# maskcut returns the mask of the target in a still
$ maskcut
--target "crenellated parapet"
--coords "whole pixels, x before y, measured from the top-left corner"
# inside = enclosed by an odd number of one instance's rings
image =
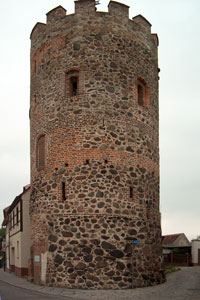
[[[134,27],[134,23],[139,25],[140,30],[151,34],[151,25],[148,20],[147,20],[141,15],[136,16],[132,18],[132,20],[129,19],[129,6],[125,5],[125,4],[114,1],[110,1],[108,7],[108,12],[96,12],[96,0],[80,0],[75,2],[75,14],[71,15],[67,15],[67,11],[61,6],[56,7],[47,13],[47,26],[62,20],[66,23],[70,23],[73,19],[80,15],[92,16],[97,19],[103,16],[106,23],[110,17],[111,18],[110,22],[117,23],[120,21],[122,23],[128,23],[131,21],[131,25],[128,29],[131,31]],[[33,29],[30,36],[31,40],[35,38],[39,34],[45,32],[46,28],[44,23],[37,23]]]

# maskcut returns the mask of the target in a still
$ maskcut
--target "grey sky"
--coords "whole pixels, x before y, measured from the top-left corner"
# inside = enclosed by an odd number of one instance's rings
[[[152,33],[157,33],[160,41],[159,52],[159,65],[161,69],[160,78],[160,146],[161,168],[161,206],[163,234],[184,232],[190,240],[200,234],[200,181],[199,160],[200,147],[199,134],[200,122],[199,79],[200,61],[199,57],[200,49],[200,20],[199,16],[200,6],[200,0],[120,0],[130,6],[130,18],[141,13],[152,25]],[[0,188],[0,224],[3,219],[2,209],[8,206],[22,190],[23,186],[30,182],[29,152],[29,95],[30,79],[29,72],[30,34],[33,27],[37,22],[46,22],[46,13],[60,4],[71,14],[74,10],[74,2],[70,0],[5,0],[1,0],[0,7],[0,35],[1,39],[0,56],[0,79],[1,101],[0,119],[1,125],[0,169],[1,173]],[[108,0],[101,0],[97,10],[107,11]]]

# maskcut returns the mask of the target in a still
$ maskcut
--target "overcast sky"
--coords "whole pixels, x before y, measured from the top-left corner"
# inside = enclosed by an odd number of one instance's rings
[[[199,169],[200,155],[200,141],[199,137],[200,121],[199,73],[200,67],[200,20],[199,16],[200,6],[200,0],[121,0],[121,2],[130,6],[130,18],[139,14],[143,15],[152,25],[152,33],[157,33],[160,41],[159,50],[160,82],[160,148],[161,192],[160,196],[163,234],[179,233],[184,232],[190,240],[200,234],[200,173]],[[70,13],[74,13],[74,2],[70,0],[0,0],[0,7],[0,95],[1,99],[0,120],[0,146],[0,225],[3,219],[2,210],[12,202],[16,196],[22,192],[22,187],[30,182],[29,135],[29,98],[30,78],[29,74],[30,34],[32,29],[37,22],[46,22],[46,13],[61,4]],[[102,4],[98,6],[98,10],[107,11],[108,0],[99,0]]]

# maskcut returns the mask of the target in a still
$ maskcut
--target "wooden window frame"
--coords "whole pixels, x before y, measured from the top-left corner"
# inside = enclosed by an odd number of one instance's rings
[[[14,229],[15,225],[15,214],[13,210],[12,214],[13,226]]]
[[[17,243],[17,259],[19,259],[19,257],[20,255],[19,256],[20,251],[19,246],[20,248],[20,244],[18,240]]]
[[[18,225],[19,221],[19,207],[17,205],[16,210],[16,222]]]

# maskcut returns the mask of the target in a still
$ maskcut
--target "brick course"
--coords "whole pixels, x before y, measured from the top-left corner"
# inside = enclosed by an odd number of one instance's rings
[[[41,272],[45,272],[45,284],[75,288],[130,288],[134,277],[134,287],[148,286],[163,282],[164,276],[161,267],[162,256],[159,203],[158,82],[157,37],[151,34],[149,21],[138,15],[135,21],[128,18],[128,9],[126,5],[111,1],[108,13],[95,11],[95,1],[87,0],[75,1],[75,14],[67,15],[65,10],[60,6],[47,13],[47,24],[37,23],[31,34],[31,96],[30,113],[31,135],[31,183],[32,187],[31,202],[32,236],[32,275],[35,282],[41,282]],[[37,142],[39,137],[45,135],[45,167],[37,170]],[[78,73],[78,94],[70,97],[68,72]],[[138,105],[137,80],[141,81],[144,88],[144,105]],[[46,265],[40,262],[34,263],[34,256],[47,253]],[[135,246],[131,255],[132,242],[137,238],[141,243]]]

